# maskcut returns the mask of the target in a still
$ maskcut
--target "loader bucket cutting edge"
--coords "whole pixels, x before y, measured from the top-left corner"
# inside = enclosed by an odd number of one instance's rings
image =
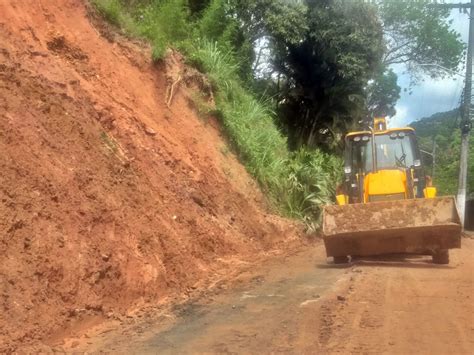
[[[439,198],[373,202],[365,204],[333,205],[325,206],[323,218],[323,233],[327,256],[367,256],[397,253],[430,254],[443,249],[460,248],[462,226],[453,196]]]

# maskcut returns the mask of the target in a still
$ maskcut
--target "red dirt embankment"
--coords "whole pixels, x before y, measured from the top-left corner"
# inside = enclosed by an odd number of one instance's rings
[[[0,3],[0,351],[14,350],[21,344],[40,342],[59,336],[66,329],[96,321],[113,312],[126,312],[150,303],[168,302],[201,286],[208,280],[221,276],[244,260],[253,260],[298,238],[298,227],[267,213],[262,196],[244,169],[227,150],[216,123],[198,118],[190,103],[190,89],[181,86],[168,109],[165,103],[171,74],[151,62],[148,48],[109,36],[103,37],[91,22],[84,2],[79,0],[49,1],[7,0]],[[178,57],[176,70],[183,69]]]

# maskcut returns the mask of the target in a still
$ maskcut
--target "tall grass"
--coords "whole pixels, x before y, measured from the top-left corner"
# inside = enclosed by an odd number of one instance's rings
[[[119,0],[91,0],[91,2],[97,10],[99,14],[103,17],[109,22],[127,32],[132,35],[138,35],[137,30],[134,19],[130,15],[125,9],[121,1]]]
[[[243,86],[238,77],[238,64],[231,52],[219,48],[218,43],[204,39],[195,41],[193,48],[187,48],[188,58],[192,64],[207,74],[215,90],[216,103],[221,115],[222,122],[233,146],[251,174],[255,177],[282,214],[303,220],[310,229],[316,229],[320,222],[322,206],[332,202],[337,181],[341,179],[342,165],[341,159],[317,150],[310,151],[303,149],[290,153],[287,148],[286,138],[279,132],[274,123],[274,113],[269,102],[258,100]]]
[[[107,20],[124,29],[125,19],[133,19],[133,26],[127,25],[153,44],[153,58],[157,60],[162,58],[168,46],[179,47],[184,53],[189,63],[207,75],[213,87],[218,114],[232,146],[247,169],[258,181],[278,211],[285,215],[303,220],[313,230],[320,221],[322,205],[332,202],[336,183],[342,170],[342,164],[340,159],[316,150],[312,151],[302,150],[289,153],[286,139],[277,128],[274,122],[275,115],[271,102],[256,98],[245,86],[239,76],[241,66],[226,37],[232,31],[223,28],[219,5],[223,0],[213,0],[202,18],[193,22],[189,18],[184,0],[137,0],[138,5],[125,8],[119,0],[92,0],[98,10]],[[221,31],[224,37],[216,38]]]
[[[162,59],[167,48],[177,42],[186,39],[191,28],[188,21],[188,15],[185,0],[164,0],[158,1],[153,1],[145,2],[146,5],[138,6],[135,15],[138,20],[137,25],[140,35],[150,40],[153,47],[152,54],[154,60]]]

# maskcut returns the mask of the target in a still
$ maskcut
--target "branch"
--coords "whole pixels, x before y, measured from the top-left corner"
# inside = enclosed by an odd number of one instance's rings
[[[404,47],[409,45],[409,44],[413,42],[412,40],[409,40],[393,48],[389,49],[385,55],[384,56],[383,63],[388,62],[388,57],[389,59],[390,55],[398,51]]]

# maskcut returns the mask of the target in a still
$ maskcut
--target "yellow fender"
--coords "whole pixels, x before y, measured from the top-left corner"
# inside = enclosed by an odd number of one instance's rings
[[[426,187],[423,191],[425,199],[426,198],[435,198],[437,194],[437,189],[435,187],[429,186],[431,187]]]
[[[344,205],[348,204],[348,196],[343,194],[340,194],[336,195],[336,200],[338,205]]]

